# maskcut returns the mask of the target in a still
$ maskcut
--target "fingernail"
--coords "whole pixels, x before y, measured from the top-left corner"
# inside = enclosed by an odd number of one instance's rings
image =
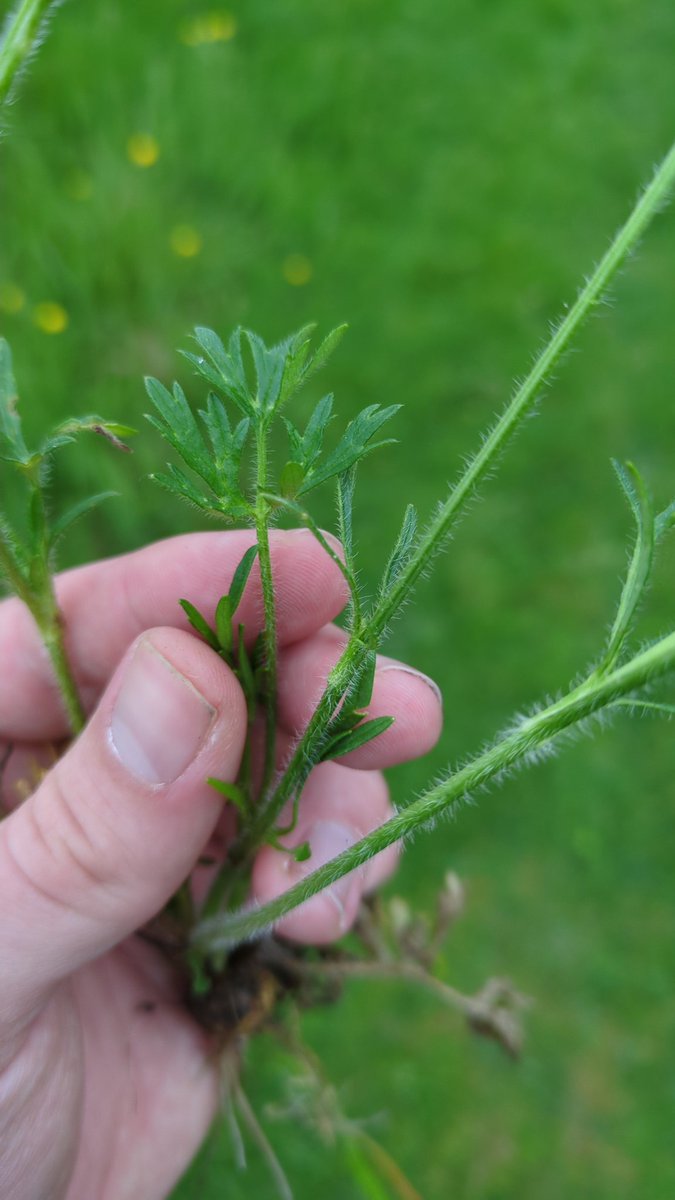
[[[168,784],[180,776],[197,754],[213,721],[215,710],[194,686],[146,639],[139,643],[128,669],[112,713],[109,732],[111,745],[124,767],[141,782],[153,784]]]
[[[396,663],[386,664],[379,668],[379,673],[390,671],[397,671],[419,678],[431,689],[439,704],[443,707],[443,700],[441,691],[439,685],[431,678],[422,672],[409,666]]]
[[[355,844],[363,836],[353,829],[336,822],[325,820],[319,820],[301,834],[296,832],[294,843],[298,845],[305,841],[309,842],[311,853],[309,858],[301,862],[295,862],[292,858],[288,858],[288,875],[290,883],[295,883],[309,875],[318,868]],[[334,883],[323,894],[337,907],[342,924],[350,920],[353,914],[349,911],[356,896],[360,896],[361,886],[359,877],[362,873],[362,868],[341,878]]]

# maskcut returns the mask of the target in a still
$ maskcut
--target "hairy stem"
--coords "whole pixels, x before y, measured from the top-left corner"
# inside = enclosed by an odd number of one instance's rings
[[[517,389],[505,412],[492,429],[424,533],[407,567],[389,593],[383,597],[360,632],[361,642],[377,647],[387,625],[406,599],[478,486],[493,467],[501,452],[532,410],[543,387],[550,381],[553,371],[586,319],[601,301],[607,288],[635,247],[675,184],[675,148],[674,144],[657,169],[652,180],[639,197],[630,215],[562,321],[558,324],[525,380]],[[307,762],[315,761],[325,724],[337,707],[352,676],[360,646],[351,640],[329,678],[324,694],[273,794],[263,808],[248,838],[248,849],[253,848],[275,821],[284,805],[302,784]]]
[[[301,740],[298,744],[283,775],[269,799],[261,804],[241,841],[232,847],[232,857],[237,861],[246,860],[276,822],[286,804],[303,786],[330,721],[353,679],[359,663],[363,658],[364,647],[358,639],[352,638],[338,663],[329,674],[326,688]]]
[[[0,526],[0,573],[5,576],[13,592],[25,602],[28,603],[29,597],[29,590],[16,558],[12,545],[4,531]]]
[[[518,388],[503,414],[492,428],[425,532],[409,564],[387,596],[383,597],[369,622],[369,631],[374,635],[382,631],[407,597],[434,553],[506,445],[534,407],[543,387],[550,379],[554,370],[580,328],[594,309],[602,300],[607,289],[675,185],[675,145],[673,145],[636,203],[628,219],[618,232],[604,256],[584,285],[570,309],[556,326],[548,343],[541,352],[528,375]]]
[[[267,455],[268,425],[262,421],[258,426],[256,438],[256,491],[255,522],[264,609],[264,622],[265,722],[266,726],[263,776],[261,794],[264,798],[269,787],[275,767],[277,716],[277,663],[276,610],[269,538],[269,525],[270,505],[265,496],[268,484]]]
[[[41,625],[40,630],[44,644],[47,648],[61,696],[66,708],[71,733],[76,734],[83,730],[86,718],[66,653],[64,641],[64,628],[59,610],[56,608],[52,621],[47,625]]]
[[[22,573],[11,546],[3,531],[0,529],[0,573],[4,575],[16,595],[26,605],[37,625],[43,642],[48,652],[68,717],[71,733],[78,734],[84,726],[86,718],[65,649],[63,623],[49,572],[45,571],[40,595],[33,591]]]
[[[675,668],[675,631],[658,641],[627,663],[601,678],[591,676],[584,685],[524,721],[460,770],[451,775],[370,834],[302,880],[276,899],[256,909],[223,915],[198,924],[194,933],[195,944],[206,952],[223,950],[259,935],[282,917],[345,875],[366,863],[373,856],[421,827],[431,824],[442,814],[486,784],[545,749],[561,734],[583,722],[614,702]]]
[[[0,105],[6,100],[17,76],[28,60],[38,41],[43,20],[53,0],[22,0],[7,19],[0,46]]]

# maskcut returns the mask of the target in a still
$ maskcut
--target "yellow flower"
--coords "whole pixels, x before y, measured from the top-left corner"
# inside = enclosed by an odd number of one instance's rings
[[[160,154],[159,145],[155,137],[148,133],[138,132],[130,136],[127,143],[127,154],[130,161],[135,165],[142,168],[150,167],[156,163]]]
[[[299,253],[294,253],[287,256],[284,260],[282,266],[282,272],[286,282],[293,286],[304,286],[312,279],[313,273],[313,267],[311,262],[306,255]]]
[[[33,321],[40,330],[48,334],[57,334],[63,332],[67,327],[69,323],[68,315],[63,306],[58,303],[50,301],[45,301],[37,304],[33,310]]]
[[[169,241],[173,253],[182,258],[192,258],[199,254],[203,245],[203,239],[197,230],[188,225],[177,225],[171,230]]]
[[[179,38],[186,45],[193,47],[221,41],[229,41],[234,37],[237,31],[237,22],[233,15],[226,11],[214,11],[198,15],[189,21],[182,24],[179,30]]]
[[[20,312],[24,308],[26,297],[22,289],[16,285],[10,282],[6,282],[0,285],[0,311],[8,315],[14,315]]]

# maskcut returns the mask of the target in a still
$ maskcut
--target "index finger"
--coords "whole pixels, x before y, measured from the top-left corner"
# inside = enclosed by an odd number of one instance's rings
[[[234,571],[246,550],[256,541],[253,530],[188,534],[159,542],[132,553],[78,568],[56,577],[55,587],[66,628],[67,653],[85,708],[92,708],[120,658],[134,638],[147,629],[164,624],[186,629],[190,627],[178,601],[186,597],[211,621],[219,598],[228,590]],[[0,736],[9,739],[35,740],[64,737],[69,730],[49,659],[31,615],[22,603],[13,598],[0,603]],[[347,600],[345,582],[337,566],[307,530],[273,530],[270,535],[279,645],[287,645],[309,636],[340,612]],[[248,640],[253,640],[263,627],[264,614],[258,566],[255,562],[237,613],[237,621],[245,625]]]

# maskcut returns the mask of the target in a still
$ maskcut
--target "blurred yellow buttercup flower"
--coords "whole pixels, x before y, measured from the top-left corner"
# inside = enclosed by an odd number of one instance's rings
[[[311,262],[306,255],[299,253],[294,253],[287,256],[284,260],[282,266],[282,272],[286,282],[293,286],[303,286],[307,284],[313,276],[313,267]]]
[[[0,311],[8,315],[14,315],[20,312],[25,305],[26,299],[25,294],[22,289],[12,282],[0,283]]]
[[[153,135],[139,131],[130,136],[127,143],[127,155],[130,161],[135,165],[142,168],[148,168],[156,163],[160,154],[159,143]]]
[[[234,37],[237,31],[237,23],[235,17],[227,11],[212,11],[207,13],[203,13],[182,24],[179,30],[179,38],[186,45],[193,47],[212,43],[228,41]]]
[[[169,241],[173,253],[182,258],[192,258],[199,254],[203,245],[203,239],[199,232],[189,225],[177,225],[171,231]]]
[[[51,335],[63,332],[69,324],[68,314],[63,306],[56,302],[46,301],[37,304],[33,310],[33,322],[43,332]]]

